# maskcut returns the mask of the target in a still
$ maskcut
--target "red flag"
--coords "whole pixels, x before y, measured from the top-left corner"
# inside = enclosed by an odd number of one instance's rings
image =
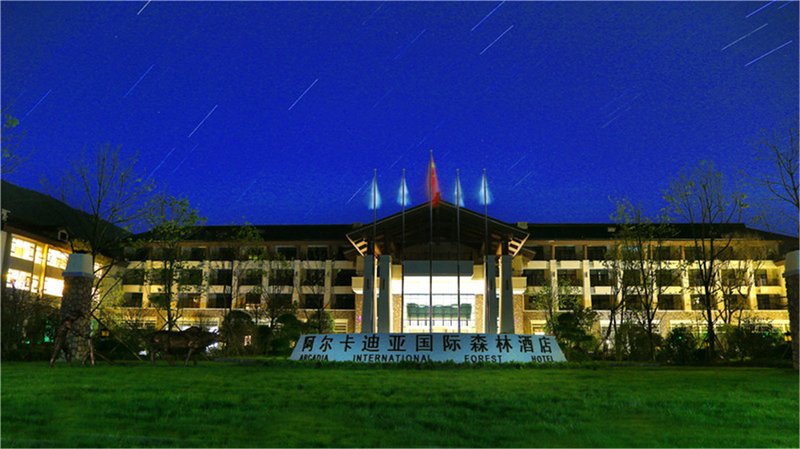
[[[441,199],[441,195],[436,174],[436,168],[431,151],[430,167],[429,165],[427,184],[427,190],[428,196],[433,206],[437,206]]]

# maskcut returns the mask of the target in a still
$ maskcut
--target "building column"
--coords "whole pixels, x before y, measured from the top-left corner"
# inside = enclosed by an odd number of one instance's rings
[[[498,303],[496,289],[495,265],[496,263],[495,256],[486,256],[484,264],[485,272],[484,271],[485,287],[485,305],[486,321],[485,326],[487,334],[498,334],[497,324],[499,303]]]
[[[90,352],[91,316],[91,307],[94,276],[91,255],[84,253],[74,253],[69,256],[67,267],[63,272],[64,286],[60,310],[61,325],[59,331],[65,326],[67,330],[66,341],[62,342],[69,352],[73,347],[76,360],[85,361]]]
[[[682,289],[683,311],[692,311],[691,295],[689,277],[689,268],[685,266],[681,270],[681,285]],[[681,247],[682,251],[683,253],[683,247]]]
[[[584,309],[590,309],[592,306],[592,296],[590,280],[590,263],[586,255],[582,263],[582,288],[583,292],[582,296],[583,306]],[[586,253],[587,246],[584,246],[585,250],[584,253]]]
[[[391,256],[385,255],[381,255],[379,261],[379,269],[380,285],[378,294],[377,311],[377,328],[379,333],[389,333],[391,330],[391,317],[392,313],[391,300]]]
[[[375,293],[376,288],[375,284],[376,270],[375,258],[373,254],[367,254],[364,258],[364,266],[363,299],[362,312],[361,333],[375,333]]]
[[[514,333],[514,309],[513,298],[512,275],[512,257],[509,255],[502,255],[500,258],[500,276],[501,280],[500,291],[500,314],[501,322],[500,329],[501,333]]]
[[[475,311],[475,333],[486,333],[485,324],[485,319],[484,295],[480,294],[476,294],[474,299]]]
[[[325,266],[324,283],[323,304],[327,310],[333,310],[333,287],[332,289],[333,281],[333,264],[331,260],[325,260]]]

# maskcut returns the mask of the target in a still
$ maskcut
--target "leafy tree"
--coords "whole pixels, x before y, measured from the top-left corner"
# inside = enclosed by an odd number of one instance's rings
[[[651,219],[642,213],[641,209],[625,199],[617,202],[617,211],[612,217],[619,227],[617,234],[616,255],[617,261],[613,268],[620,270],[613,276],[621,281],[621,289],[627,314],[643,331],[642,335],[646,339],[648,359],[655,360],[658,343],[661,339],[659,330],[655,323],[659,316],[659,298],[679,279],[682,268],[674,262],[670,249],[665,240],[677,234],[664,215]],[[636,328],[629,325],[627,331]]]
[[[186,288],[186,278],[181,278],[187,265],[184,254],[180,249],[181,243],[189,239],[197,229],[205,220],[199,216],[197,211],[189,206],[188,200],[159,194],[153,197],[147,204],[145,220],[151,229],[141,243],[150,246],[154,252],[153,259],[156,266],[146,274],[151,284],[164,285],[159,295],[150,295],[150,302],[162,315],[167,330],[171,331],[175,327],[180,316],[180,303],[176,300],[178,292]]]
[[[0,294],[0,355],[3,360],[20,359],[24,360],[37,359],[46,359],[49,355],[56,329],[60,320],[58,304],[43,298],[39,298],[30,292],[3,285]]]
[[[14,172],[23,161],[27,160],[19,152],[19,145],[22,135],[16,131],[19,124],[19,120],[11,114],[4,113],[3,117],[2,132],[2,138],[0,151],[2,152],[2,162],[0,171],[4,176]]]
[[[667,202],[672,216],[688,224],[692,233],[693,245],[686,260],[697,269],[704,317],[707,327],[708,359],[712,360],[717,356],[715,327],[717,299],[720,293],[718,278],[721,262],[730,248],[733,237],[725,225],[741,221],[743,211],[746,207],[744,194],[726,191],[723,174],[716,170],[711,162],[702,161],[694,168],[682,171],[680,175],[670,183],[669,187],[664,193],[664,198]]]

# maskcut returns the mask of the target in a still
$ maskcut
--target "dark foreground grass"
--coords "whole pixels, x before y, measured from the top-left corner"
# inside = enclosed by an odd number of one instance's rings
[[[204,446],[252,447],[325,446],[589,447],[660,446],[701,447],[800,447],[798,436],[798,376],[792,370],[768,368],[730,368],[602,367],[595,369],[521,369],[440,367],[435,369],[336,367],[276,363],[252,366],[208,362],[195,367],[138,364],[126,366],[69,367],[62,365],[50,370],[42,363],[2,364],[2,446],[120,447],[155,446],[199,447]]]

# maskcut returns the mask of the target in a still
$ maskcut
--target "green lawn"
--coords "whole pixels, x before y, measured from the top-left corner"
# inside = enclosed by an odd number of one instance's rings
[[[196,367],[137,364],[126,366],[69,367],[61,365],[49,370],[45,363],[2,363],[2,446],[177,446],[181,447],[214,446],[246,447],[319,446],[596,447],[600,446],[761,447],[798,447],[798,373],[786,369],[744,368],[609,367],[565,369],[551,368],[531,369],[438,367],[431,369],[297,365],[283,362],[252,366],[205,362]]]

